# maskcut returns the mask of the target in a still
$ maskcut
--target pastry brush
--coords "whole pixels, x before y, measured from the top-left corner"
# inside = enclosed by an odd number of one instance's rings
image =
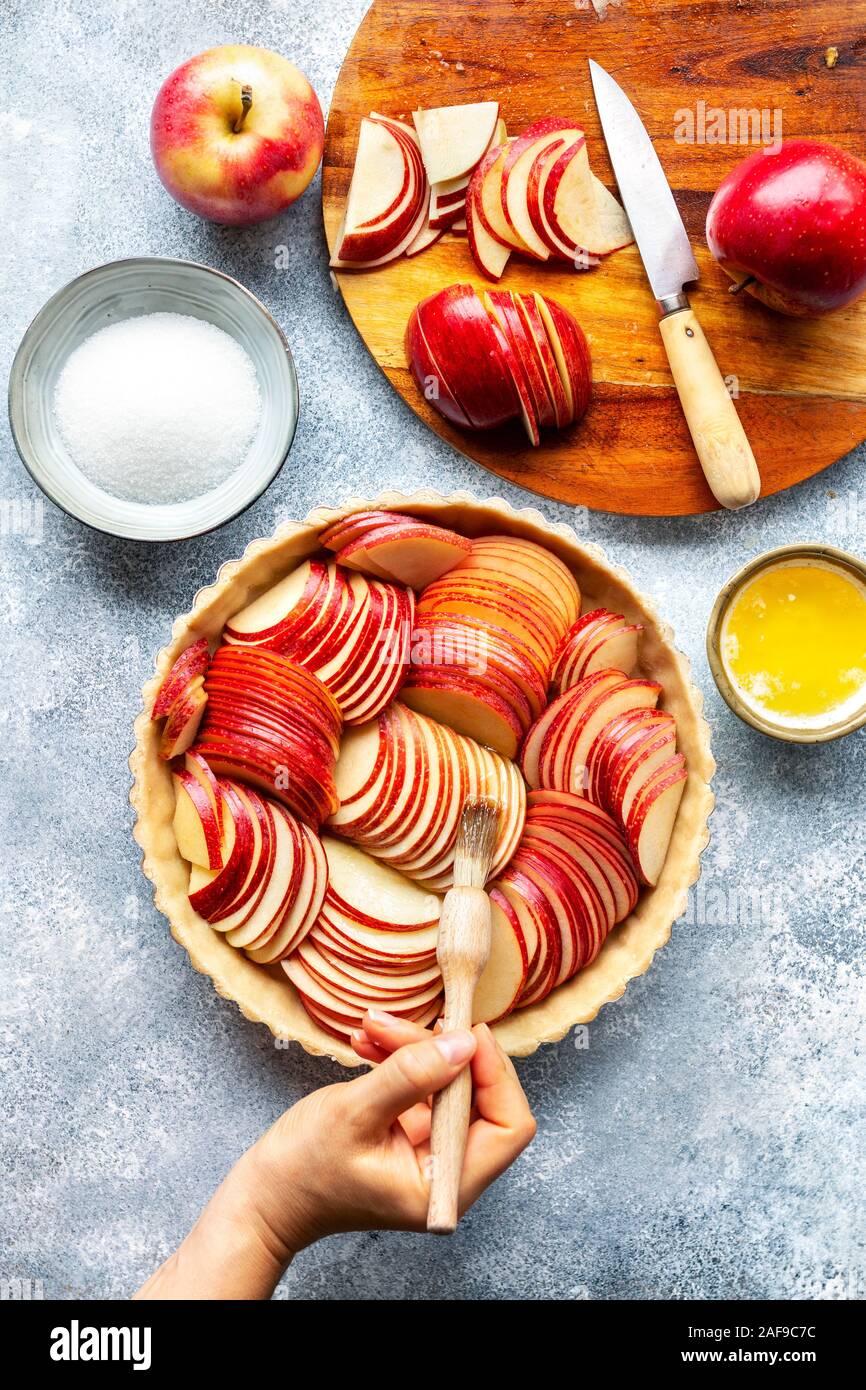
[[[440,916],[437,955],[445,990],[444,1031],[471,1028],[475,988],[490,955],[491,905],[484,888],[491,867],[499,822],[499,804],[484,797],[465,801],[459,828],[454,862],[453,885],[445,898]],[[458,1222],[458,1192],[468,1132],[472,1089],[471,1070],[467,1066],[445,1089],[433,1097],[431,1137],[431,1187],[426,1228],[432,1233],[451,1234]]]

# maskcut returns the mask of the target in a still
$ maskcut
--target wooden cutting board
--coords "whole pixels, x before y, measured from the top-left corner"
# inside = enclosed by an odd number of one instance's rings
[[[349,184],[361,117],[374,111],[409,119],[416,108],[497,98],[511,134],[544,115],[572,116],[586,131],[592,168],[614,192],[616,188],[593,101],[586,59],[592,56],[610,71],[633,100],[652,135],[696,252],[702,279],[691,297],[725,375],[734,379],[739,409],[760,466],[764,495],[775,493],[825,468],[866,437],[866,301],[821,320],[793,320],[774,314],[747,295],[728,295],[729,280],[706,250],[704,223],[712,193],[728,171],[751,151],[742,145],[677,141],[674,130],[690,110],[700,134],[700,110],[738,108],[781,113],[782,135],[823,137],[861,156],[866,152],[866,0],[608,0],[378,0],[359,27],[338,78],[330,113],[323,170],[323,211],[329,246],[333,245]],[[714,509],[679,408],[658,331],[656,309],[635,248],[618,252],[590,273],[511,259],[500,283],[513,290],[538,289],[558,299],[577,316],[592,342],[594,399],[582,424],[562,433],[546,432],[538,449],[530,448],[519,425],[473,434],[448,425],[421,396],[408,373],[402,342],[406,323],[418,300],[455,281],[489,284],[476,270],[465,238],[447,235],[425,253],[367,273],[340,273],[337,278],[350,314],[366,345],[399,394],[428,425],[467,456],[513,482],[562,502],[623,513],[661,515],[692,514]],[[839,52],[834,67],[826,59],[831,46]]]

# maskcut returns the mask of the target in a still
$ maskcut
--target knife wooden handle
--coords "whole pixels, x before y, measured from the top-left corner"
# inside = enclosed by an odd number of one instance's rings
[[[660,330],[674,380],[697,454],[709,486],[717,500],[726,508],[737,509],[753,503],[760,494],[760,475],[745,432],[709,344],[692,309],[686,307],[669,313],[660,320]]]

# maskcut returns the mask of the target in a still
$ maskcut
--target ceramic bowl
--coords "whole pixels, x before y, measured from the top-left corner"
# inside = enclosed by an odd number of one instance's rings
[[[24,465],[47,497],[68,513],[96,529],[120,537],[151,541],[177,540],[206,532],[237,516],[269,486],[287,458],[296,430],[299,406],[297,380],[292,355],[283,334],[262,304],[237,281],[206,266],[174,259],[138,258],[107,263],[83,274],[62,288],[47,302],[27,329],[14,359],[9,386],[9,416],[14,441]],[[72,350],[95,332],[118,321],[153,312],[175,312],[206,320],[229,334],[248,352],[257,372],[263,407],[257,433],[241,466],[219,486],[197,498],[169,505],[152,505],[115,498],[87,478],[73,462],[60,435],[54,416],[53,403],[57,380]]]

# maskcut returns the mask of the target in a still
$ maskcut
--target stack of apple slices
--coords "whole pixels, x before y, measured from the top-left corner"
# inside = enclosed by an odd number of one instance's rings
[[[630,226],[622,207],[590,170],[584,133],[572,120],[553,117],[534,122],[520,136],[491,149],[475,169],[466,193],[467,232],[471,252],[480,271],[491,279],[499,279],[512,252],[543,263],[551,257],[583,270],[598,264],[599,260],[634,241]]]
[[[436,957],[440,900],[391,868],[380,864],[357,848],[326,836],[322,841],[328,865],[328,886],[317,920],[295,956],[282,964],[307,1011],[328,1033],[346,1038],[360,1026],[366,1009],[377,1006],[426,1027],[441,1011],[442,983]]]
[[[468,557],[422,592],[418,604],[414,659],[401,696],[411,708],[510,758],[515,758],[522,737],[543,708],[550,667],[558,644],[579,614],[580,591],[569,569],[548,550],[529,541],[509,536],[491,536],[474,539]]]
[[[410,317],[405,338],[406,357],[417,385],[436,410],[452,423],[468,429],[489,429],[519,417],[532,445],[539,445],[542,428],[565,428],[583,417],[590,401],[592,379],[590,350],[579,323],[558,303],[539,294],[485,293],[481,298],[470,284],[455,284],[419,303]]]
[[[325,836],[322,843],[327,858],[329,882],[318,920],[283,967],[310,1015],[330,1034],[346,1040],[360,1027],[367,1009],[375,1007],[427,1027],[442,1011],[442,980],[436,957],[440,900],[389,866],[378,862],[356,847]],[[473,1022],[492,1022],[508,1013],[516,1003],[525,982],[529,959],[522,930],[506,900],[491,894],[491,954],[475,991]]]
[[[433,891],[444,892],[452,885],[454,852],[462,809],[467,797],[489,796],[503,807],[491,871],[494,876],[509,860],[519,840],[523,824],[526,786],[515,765],[451,730],[396,703],[368,724],[349,731],[343,740],[334,778],[341,806],[329,819],[329,828]]]
[[[528,786],[583,794],[603,806],[617,819],[642,880],[649,884],[658,883],[687,776],[685,760],[676,750],[676,725],[672,715],[655,709],[662,687],[646,678],[629,678],[621,670],[605,669],[586,676],[550,703],[525,737],[520,762]]]
[[[184,769],[174,774],[177,797],[174,825],[179,851],[190,862],[189,899],[193,909],[258,964],[274,963],[294,952],[312,927],[321,909],[327,882],[327,862],[319,839],[307,826],[299,823],[283,806],[239,782],[216,778],[206,759],[193,752],[186,757]]]
[[[186,752],[194,741],[202,720],[207,701],[204,685],[204,677],[207,672],[210,660],[208,642],[204,637],[191,644],[176,660],[161,685],[156,697],[151,714],[153,720],[166,719],[160,741],[159,756],[167,762]]]
[[[312,672],[336,700],[346,724],[362,723],[378,714],[395,696],[403,682],[409,660],[414,612],[414,594],[402,585],[369,578],[359,572],[349,573],[335,562],[306,561],[233,617],[223,633],[227,645],[277,653]]]
[[[595,672],[614,668],[628,675],[632,674],[638,659],[638,640],[643,625],[629,623],[624,617],[605,608],[598,608],[583,614],[564,636],[555,655],[550,675],[551,690],[563,692]]]
[[[638,898],[638,883],[622,835],[612,818],[602,809],[574,793],[541,790],[529,793],[524,832],[515,856],[490,889],[490,897],[509,913],[523,938],[526,967],[513,1007],[530,1007],[593,961],[613,926],[632,912]]]
[[[355,513],[337,522],[322,533],[321,544],[336,553],[338,563],[347,568],[406,585],[414,590],[421,589],[450,569],[469,553],[470,542],[456,532],[397,513],[379,511]]]
[[[415,130],[404,122],[373,114],[362,120],[357,153],[344,216],[336,241],[336,249],[330,266],[341,269],[371,269],[394,260],[410,248],[426,227],[429,207],[429,187]]]
[[[225,645],[214,653],[206,679],[207,711],[196,748],[216,774],[242,779],[278,798],[306,823],[315,827],[338,807],[333,773],[339,751],[342,720],[337,703],[322,682],[303,667],[268,649]]]

